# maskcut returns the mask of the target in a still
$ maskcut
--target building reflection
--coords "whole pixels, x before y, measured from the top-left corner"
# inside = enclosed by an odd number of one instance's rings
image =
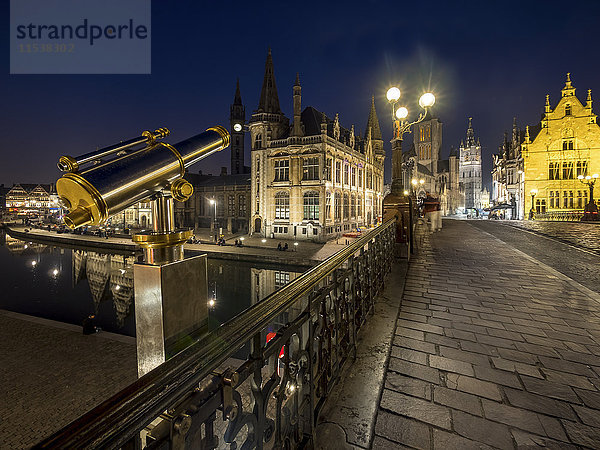
[[[130,313],[133,302],[133,265],[136,258],[132,255],[118,255],[79,250],[72,250],[73,285],[76,285],[86,277],[91,291],[95,312],[98,311],[100,303],[104,301],[112,301],[115,310],[118,327],[122,327],[126,318]]]

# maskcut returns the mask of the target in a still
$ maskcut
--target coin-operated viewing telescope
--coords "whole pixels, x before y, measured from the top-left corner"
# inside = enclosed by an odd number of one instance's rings
[[[186,168],[208,156],[227,147],[230,141],[229,131],[220,126],[215,126],[202,133],[173,145],[158,141],[170,134],[168,129],[160,128],[153,132],[144,131],[141,136],[77,157],[63,156],[59,159],[58,168],[66,172],[55,184],[63,207],[69,211],[64,217],[65,224],[72,228],[88,225],[104,225],[108,218],[143,200],[152,199],[154,232],[134,235],[134,240],[144,248],[146,263],[159,263],[182,259],[183,243],[192,235],[190,230],[175,231],[174,223],[173,200],[186,201],[193,193],[193,186],[183,178]]]
[[[65,173],[55,185],[63,207],[70,211],[62,219],[71,228],[87,225],[102,225],[112,216],[141,201],[151,201],[153,230],[133,235],[133,240],[141,246],[144,252],[144,262],[134,264],[134,283],[138,368],[138,375],[143,375],[183,348],[206,330],[208,320],[207,255],[184,258],[183,246],[193,230],[175,229],[173,200],[186,201],[193,193],[193,186],[183,178],[186,168],[206,157],[227,147],[230,142],[230,133],[222,126],[215,126],[197,135],[173,145],[160,141],[170,133],[166,128],[143,132],[141,136],[77,157],[61,156],[57,166]]]

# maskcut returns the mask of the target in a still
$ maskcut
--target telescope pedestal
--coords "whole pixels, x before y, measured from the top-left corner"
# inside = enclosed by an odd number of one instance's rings
[[[206,254],[160,265],[138,263],[134,264],[134,279],[136,334],[138,369],[138,377],[142,376],[187,346],[200,335],[206,331],[208,319],[207,259]]]

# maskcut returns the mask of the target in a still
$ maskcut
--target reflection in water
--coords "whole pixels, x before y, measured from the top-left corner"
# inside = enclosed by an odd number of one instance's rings
[[[58,247],[15,239],[0,230],[0,286],[6,287],[4,295],[0,296],[0,308],[78,325],[91,313],[95,313],[99,327],[108,331],[135,336],[133,265],[137,256],[133,253],[115,254]],[[265,265],[209,259],[207,269],[208,275],[209,329],[215,328],[297,277],[304,269],[292,266],[275,268]]]
[[[101,302],[111,300],[115,309],[117,325],[120,329],[124,326],[125,318],[129,315],[133,302],[133,264],[136,258],[132,255],[118,255],[79,250],[72,250],[73,285],[77,285],[82,279],[87,278],[94,306],[94,313],[97,314]]]

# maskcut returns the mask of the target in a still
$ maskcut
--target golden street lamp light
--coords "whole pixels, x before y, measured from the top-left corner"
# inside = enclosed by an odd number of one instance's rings
[[[597,220],[598,214],[598,209],[595,203],[594,198],[594,186],[599,176],[596,172],[595,174],[591,175],[584,176],[580,174],[578,178],[581,183],[587,185],[589,189],[589,201],[587,205],[585,205],[584,212],[583,220]]]
[[[391,106],[393,128],[392,151],[392,185],[391,190],[392,194],[400,195],[404,190],[402,184],[402,152],[401,147],[404,133],[409,133],[412,126],[424,120],[427,115],[427,111],[435,104],[435,95],[429,92],[423,94],[419,100],[419,105],[423,110],[415,121],[411,121],[407,120],[409,113],[408,107],[397,105],[401,95],[401,91],[395,86],[389,88],[386,95],[387,99]]]
[[[531,208],[529,216],[530,221],[531,220],[533,220],[535,216],[534,203],[535,196],[537,195],[538,191],[537,189],[533,189],[530,191],[531,199]]]

